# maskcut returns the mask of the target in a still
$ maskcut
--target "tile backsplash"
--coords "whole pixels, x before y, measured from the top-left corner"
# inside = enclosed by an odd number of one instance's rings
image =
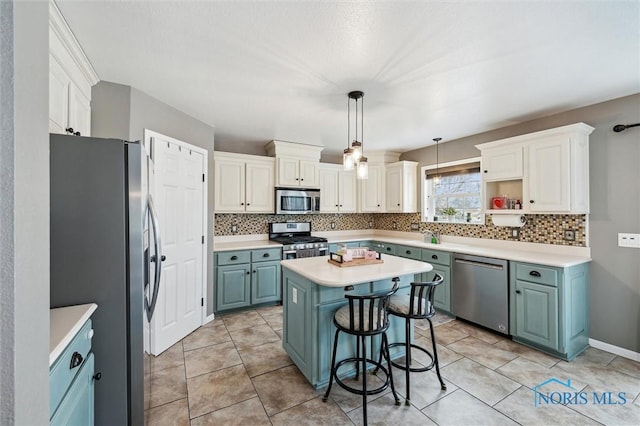
[[[411,223],[419,223],[419,232],[438,231],[445,235],[480,238],[576,246],[585,247],[587,239],[586,232],[587,222],[586,215],[525,215],[527,222],[520,230],[519,238],[511,238],[511,228],[494,226],[491,221],[491,216],[487,215],[484,225],[472,225],[449,223],[430,223],[420,222],[420,213],[377,213],[373,214],[324,214],[302,215],[244,214],[215,214],[215,236],[262,234],[268,234],[268,223],[291,221],[311,221],[313,231],[352,230],[372,229],[406,231],[411,231]],[[569,241],[564,239],[564,230],[575,230],[575,241]],[[234,224],[237,228],[237,232],[231,232]]]

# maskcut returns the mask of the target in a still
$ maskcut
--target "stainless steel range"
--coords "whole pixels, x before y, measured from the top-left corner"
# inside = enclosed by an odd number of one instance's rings
[[[283,259],[293,259],[307,257],[322,256],[328,254],[328,243],[326,238],[311,236],[311,222],[285,222],[283,223],[269,223],[269,239],[283,245]]]

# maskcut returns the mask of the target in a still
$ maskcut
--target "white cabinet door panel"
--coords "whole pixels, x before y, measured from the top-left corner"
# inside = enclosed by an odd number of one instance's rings
[[[229,160],[219,161],[217,159],[214,163],[215,171],[215,195],[214,199],[216,212],[243,212],[245,209],[245,163],[240,161],[227,161]]]
[[[341,212],[348,213],[355,213],[357,209],[356,175],[354,171],[339,171],[339,187],[338,191],[339,195],[339,208]],[[321,197],[323,197],[322,193],[321,189]]]
[[[274,168],[273,164],[252,163],[246,162],[246,207],[244,211],[251,212],[274,213]]]
[[[528,147],[529,169],[529,210],[533,212],[570,212],[570,145],[567,137],[561,136],[532,144]]]

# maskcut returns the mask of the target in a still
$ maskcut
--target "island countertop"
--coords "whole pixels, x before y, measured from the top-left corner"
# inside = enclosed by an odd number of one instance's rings
[[[430,272],[433,268],[429,263],[388,255],[383,255],[383,263],[349,267],[339,267],[328,262],[329,256],[324,256],[285,260],[281,261],[282,266],[320,285],[330,287],[339,287],[367,282],[371,282],[389,279],[398,276]]]

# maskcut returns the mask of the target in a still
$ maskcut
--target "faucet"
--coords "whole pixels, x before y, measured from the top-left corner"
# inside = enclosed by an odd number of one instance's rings
[[[441,236],[440,231],[431,231],[427,230],[424,237],[424,241],[426,242],[430,242],[434,244],[440,244],[440,240]],[[430,239],[427,238],[427,234],[428,234],[432,235]]]

